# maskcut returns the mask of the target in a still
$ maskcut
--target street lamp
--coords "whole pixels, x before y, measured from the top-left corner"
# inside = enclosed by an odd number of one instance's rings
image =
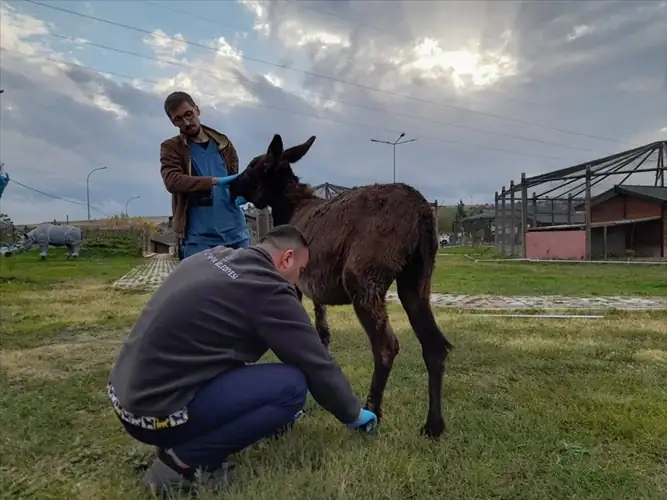
[[[139,197],[141,196],[135,196],[128,199],[125,204],[125,216],[128,217],[129,217],[128,210],[128,205],[132,200],[141,198]]]
[[[418,139],[416,138],[400,141],[405,135],[405,133],[401,133],[399,137],[394,142],[386,141],[379,140],[371,138],[370,141],[372,142],[391,145],[393,149],[393,182],[396,183],[396,146],[399,145],[415,141]]]
[[[86,182],[87,184],[87,205],[88,221],[90,221],[91,220],[90,207],[89,184],[89,179],[91,174],[96,171],[101,170],[107,169],[107,167],[106,166],[102,166],[91,170],[87,176]]]

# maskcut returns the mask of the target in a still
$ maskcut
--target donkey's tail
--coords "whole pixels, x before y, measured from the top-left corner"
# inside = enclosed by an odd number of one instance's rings
[[[428,206],[428,214],[424,213],[418,220],[417,243],[405,266],[397,276],[396,281],[398,296],[409,318],[410,324],[422,343],[423,348],[433,352],[442,352],[444,357],[454,347],[439,329],[433,314],[430,302],[432,278],[435,267],[438,249],[438,240],[436,218]]]
[[[430,301],[431,292],[432,276],[434,271],[438,248],[438,242],[437,225],[435,217],[429,207],[428,214],[424,214],[419,221],[417,240],[417,246],[411,258],[411,272],[415,273],[418,286],[418,291],[420,299]]]

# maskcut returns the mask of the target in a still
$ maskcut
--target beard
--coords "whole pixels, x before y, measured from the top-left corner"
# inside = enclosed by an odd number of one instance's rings
[[[192,137],[196,137],[199,133],[201,129],[201,125],[192,125],[184,130],[183,133],[187,136]]]

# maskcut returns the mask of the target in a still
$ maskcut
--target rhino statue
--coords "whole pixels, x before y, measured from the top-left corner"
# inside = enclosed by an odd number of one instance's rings
[[[81,229],[75,226],[69,225],[56,225],[49,223],[43,223],[24,235],[23,239],[20,244],[21,251],[27,251],[34,245],[38,245],[40,249],[40,255],[43,261],[46,258],[49,245],[56,246],[64,246],[68,248],[67,259],[76,258],[79,254],[82,237]]]

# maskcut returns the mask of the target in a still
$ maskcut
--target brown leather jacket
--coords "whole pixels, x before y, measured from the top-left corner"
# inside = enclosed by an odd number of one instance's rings
[[[200,191],[209,191],[212,187],[212,177],[193,176],[191,160],[186,135],[180,134],[162,142],[160,148],[160,171],[165,187],[172,195],[173,228],[176,238],[177,251],[184,237],[187,224],[187,205],[188,193]],[[231,141],[224,135],[209,127],[202,125],[207,134],[217,143],[219,151],[227,166],[228,175],[238,173],[238,155]]]

